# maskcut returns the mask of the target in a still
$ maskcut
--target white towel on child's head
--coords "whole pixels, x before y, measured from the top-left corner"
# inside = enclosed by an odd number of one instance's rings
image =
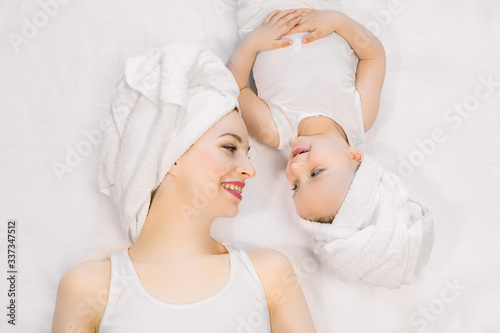
[[[384,169],[365,154],[342,205],[331,224],[315,222],[299,219],[301,225],[310,233],[314,240],[314,251],[327,266],[338,274],[341,279],[347,282],[362,281],[373,285],[394,288],[411,282],[416,269],[427,263],[433,244],[433,221],[426,208],[411,200],[405,187],[396,175]]]
[[[136,241],[143,227],[149,208],[152,193],[160,184],[171,167],[201,136],[224,116],[236,108],[239,90],[233,76],[220,59],[199,44],[176,43],[128,59],[124,76],[117,85],[113,98],[111,109],[112,120],[105,136],[101,154],[102,158],[99,179],[99,185],[102,192],[110,196],[116,204],[123,227],[127,230],[132,241]]]

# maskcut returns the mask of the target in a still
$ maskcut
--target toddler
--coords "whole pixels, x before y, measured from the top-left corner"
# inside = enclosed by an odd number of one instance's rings
[[[315,252],[346,281],[362,280],[377,285],[396,287],[411,280],[415,268],[427,262],[432,244],[432,222],[425,208],[409,199],[407,191],[397,176],[381,167],[356,147],[365,140],[364,133],[372,127],[378,112],[381,91],[385,75],[385,51],[379,40],[369,31],[343,13],[339,1],[239,1],[238,17],[242,39],[227,65],[235,77],[240,89],[239,101],[243,118],[251,134],[266,145],[291,150],[285,174],[292,187],[294,203],[302,225],[311,233],[315,241]],[[246,86],[252,70],[258,94]]]

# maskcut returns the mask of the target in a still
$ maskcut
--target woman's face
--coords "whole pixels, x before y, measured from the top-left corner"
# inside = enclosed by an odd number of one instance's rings
[[[219,121],[198,140],[177,162],[175,174],[176,182],[179,186],[183,201],[188,206],[183,208],[189,214],[198,214],[202,213],[213,218],[218,217],[232,217],[237,215],[239,204],[243,198],[243,190],[246,180],[254,177],[255,171],[248,157],[249,146],[247,129],[239,113],[235,109]]]

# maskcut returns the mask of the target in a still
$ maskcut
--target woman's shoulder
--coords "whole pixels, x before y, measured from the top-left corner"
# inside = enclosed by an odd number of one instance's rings
[[[292,264],[286,255],[279,251],[273,249],[261,248],[247,251],[247,254],[260,278],[266,293],[277,289],[281,289],[288,281],[295,280],[296,276]]]
[[[285,268],[292,265],[287,256],[278,250],[266,248],[260,248],[247,251],[246,252],[251,261],[254,266],[259,266],[260,269],[270,270],[277,270]]]
[[[316,332],[304,295],[291,263],[287,256],[277,250],[265,249],[250,250],[247,253],[255,268],[263,286],[268,306],[273,331],[302,332]]]
[[[109,258],[104,260],[91,260],[78,264],[67,271],[62,277],[59,286],[69,290],[69,291],[82,292],[105,286],[105,287],[109,287],[111,272],[111,262]]]
[[[59,283],[54,322],[55,326],[62,327],[70,323],[87,331],[87,329],[94,331],[101,319],[107,304],[110,286],[111,274],[111,262],[109,258],[105,260],[93,260],[84,262],[75,266],[67,271],[62,277]]]

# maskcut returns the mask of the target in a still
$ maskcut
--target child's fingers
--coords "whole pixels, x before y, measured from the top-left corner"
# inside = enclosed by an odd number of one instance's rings
[[[312,11],[312,9],[308,8],[300,8],[296,9],[296,10],[302,13],[308,13]]]
[[[300,21],[301,17],[301,13],[299,12],[293,12],[281,18],[277,23],[278,25],[283,26],[289,26],[297,24]]]
[[[292,13],[294,14],[290,14],[282,18],[280,21],[282,25],[282,26],[290,28],[298,24],[301,20],[301,18],[300,13]]]
[[[312,42],[313,41],[318,38],[318,35],[319,33],[317,29],[304,36],[302,40],[303,44]]]
[[[300,31],[300,26],[297,25],[295,26],[286,33],[284,34],[285,36],[288,35],[301,32],[303,31]]]
[[[281,39],[283,40],[278,40],[274,42],[274,48],[281,48],[289,46],[293,44],[293,40],[289,39]]]
[[[311,30],[311,26],[305,22],[302,21],[304,21],[302,17],[301,17],[299,21],[284,35],[287,35],[297,33],[306,32],[310,32]]]
[[[284,17],[295,12],[295,9],[290,9],[288,10],[280,11],[280,12],[276,14],[271,18],[270,22],[276,22],[280,20]]]
[[[273,11],[266,16],[266,18],[265,18],[263,23],[267,23],[271,21],[271,20],[276,14],[280,13],[280,10],[277,10]]]

